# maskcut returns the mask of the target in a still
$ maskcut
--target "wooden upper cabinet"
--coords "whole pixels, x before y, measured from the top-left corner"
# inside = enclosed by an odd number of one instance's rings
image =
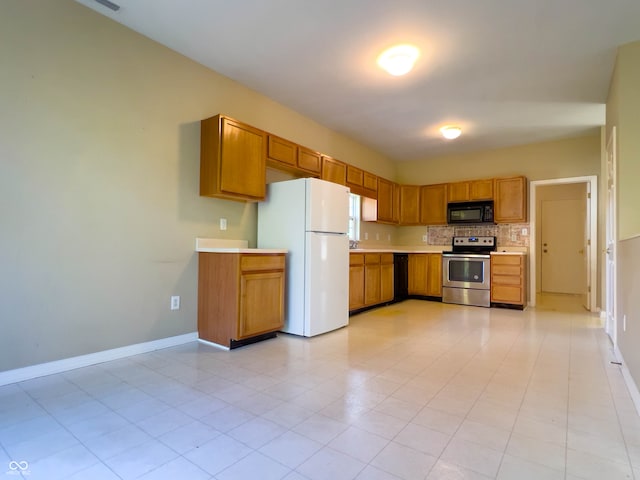
[[[200,195],[236,200],[249,201],[259,201],[265,199],[266,189],[266,175],[267,133],[222,115],[218,115],[201,121]]]
[[[437,184],[435,185],[427,185],[421,187],[420,198],[420,223],[424,225],[443,225],[447,224],[447,184]]]
[[[377,213],[377,221],[383,223],[397,223],[397,219],[394,220],[394,184],[386,179],[378,178]]]
[[[378,177],[357,167],[347,164],[346,169],[346,185],[351,188],[351,192],[356,194],[374,199],[377,199],[378,181]]]
[[[368,172],[364,171],[363,174],[363,190],[364,188],[363,194],[368,197],[377,199],[378,195],[378,177]]]
[[[347,164],[338,160],[322,155],[322,168],[321,179],[342,185],[346,185],[347,173]]]
[[[310,173],[314,176],[320,176],[322,168],[322,155],[319,153],[302,146],[298,146],[297,165],[298,168],[305,171]]]
[[[364,179],[364,171],[357,167],[347,164],[346,167],[346,184],[350,189],[351,193],[363,195],[364,191],[363,183]]]
[[[268,137],[268,151],[267,155],[269,160],[276,161],[288,166],[295,167],[297,166],[297,145],[294,143],[276,136],[269,134]]]
[[[491,200],[494,198],[493,193],[493,189],[494,179],[482,179],[480,180],[466,181],[450,183],[448,185],[447,202],[458,202],[482,200]]]
[[[470,196],[470,182],[468,181],[449,183],[447,189],[447,202],[457,202],[468,201]]]
[[[473,201],[478,200],[491,200],[494,198],[493,191],[494,179],[489,179],[475,180],[470,182],[470,197],[469,199]]]
[[[269,134],[268,137],[267,164],[272,167],[277,169],[287,171],[302,176],[320,176],[321,172],[321,154],[282,138]]]
[[[400,221],[400,185],[396,183],[393,183],[393,223],[397,225]]]
[[[400,219],[399,223],[402,225],[420,225],[420,186],[412,185],[400,185]]]
[[[521,176],[516,177],[502,178],[498,178],[494,180],[494,221],[497,223],[523,223],[527,221],[527,181],[525,177]]]

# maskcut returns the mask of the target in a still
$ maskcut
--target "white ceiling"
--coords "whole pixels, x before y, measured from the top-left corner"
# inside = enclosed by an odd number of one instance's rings
[[[640,39],[640,0],[628,0],[274,0],[113,0],[122,8],[115,13],[92,0],[76,0],[170,48],[396,160],[407,160],[564,138],[593,132],[604,123],[606,100],[617,46]],[[376,57],[382,49],[397,43],[413,43],[423,51],[415,70],[405,77],[391,77],[376,66]],[[438,127],[452,122],[463,127],[463,137],[447,142],[439,136]]]

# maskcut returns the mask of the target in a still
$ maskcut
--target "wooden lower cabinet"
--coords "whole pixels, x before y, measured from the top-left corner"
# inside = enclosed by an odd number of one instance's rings
[[[364,254],[358,253],[352,253],[350,256],[349,279],[349,309],[350,311],[365,307],[364,293],[365,287]]]
[[[198,330],[199,338],[230,348],[239,346],[251,339],[278,331],[284,324],[285,254],[263,254],[209,253],[199,252],[198,290]]]
[[[527,300],[526,291],[526,256],[521,254],[506,255],[504,254],[495,254],[491,256],[491,303],[512,305],[524,308]]]
[[[349,310],[354,311],[362,308],[380,304],[393,300],[394,295],[393,258],[393,253],[350,253],[349,295]]]
[[[394,258],[392,253],[383,253],[381,256],[380,275],[381,287],[381,302],[388,302],[394,300]]]
[[[417,253],[415,254],[409,254],[408,269],[408,294],[420,296],[438,297],[442,297],[442,257],[440,253]]]
[[[380,258],[380,253],[367,253],[365,256],[365,306],[379,304],[381,301]]]

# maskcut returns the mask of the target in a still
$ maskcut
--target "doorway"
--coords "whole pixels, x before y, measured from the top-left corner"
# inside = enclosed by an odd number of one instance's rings
[[[530,306],[536,306],[536,296],[540,291],[581,295],[584,307],[590,311],[596,311],[597,257],[597,176],[557,179],[530,182],[530,225],[531,233],[530,256]],[[573,239],[566,237],[570,233]]]
[[[539,187],[537,192],[538,202],[538,245],[540,253],[538,257],[538,270],[539,292],[545,293],[568,294],[586,296],[588,283],[585,261],[586,254],[585,249],[588,234],[585,230],[586,214],[586,183],[576,183],[544,186]]]
[[[605,303],[604,307],[606,316],[605,325],[605,329],[613,344],[616,351],[617,349],[617,314],[616,265],[617,261],[616,250],[617,241],[616,194],[617,167],[616,156],[616,137],[617,129],[614,125],[607,143],[605,155],[606,159],[606,175],[605,182],[607,188],[606,193],[606,223],[605,234],[606,248],[605,252],[606,256],[605,265]]]

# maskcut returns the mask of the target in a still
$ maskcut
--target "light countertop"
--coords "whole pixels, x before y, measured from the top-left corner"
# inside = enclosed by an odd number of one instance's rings
[[[217,239],[211,238],[196,238],[196,242],[195,251],[202,253],[242,253],[265,254],[283,254],[289,252],[285,249],[275,249],[253,248],[248,248],[248,241],[244,240]]]

